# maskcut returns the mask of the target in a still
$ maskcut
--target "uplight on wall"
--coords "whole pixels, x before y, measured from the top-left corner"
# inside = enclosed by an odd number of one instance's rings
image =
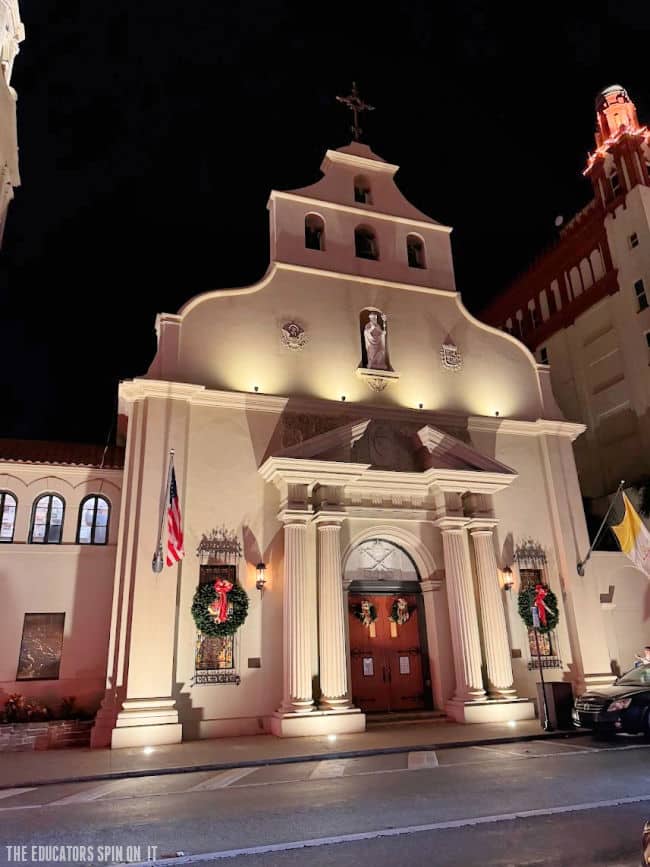
[[[261,593],[264,591],[267,580],[266,575],[266,566],[264,562],[257,563],[256,570],[257,576],[256,583],[256,587]]]

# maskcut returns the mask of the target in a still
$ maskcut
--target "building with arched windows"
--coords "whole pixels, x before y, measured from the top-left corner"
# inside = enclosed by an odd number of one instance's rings
[[[394,180],[397,169],[359,142],[325,153],[320,181],[308,187],[269,195],[271,262],[262,280],[249,287],[208,291],[156,319],[157,352],[145,374],[119,385],[118,437],[125,451],[122,471],[119,454],[34,455],[26,445],[6,446],[0,468],[4,578],[11,599],[0,613],[0,691],[37,690],[88,696],[98,708],[92,745],[119,747],[266,731],[282,736],[362,731],[369,713],[438,710],[459,721],[504,721],[533,717],[539,665],[549,680],[568,681],[576,692],[613,680],[613,667],[634,651],[639,632],[613,618],[603,604],[596,557],[580,577],[575,566],[588,541],[572,445],[585,426],[565,420],[552,395],[549,372],[516,337],[478,321],[467,312],[455,287],[449,228],[420,212],[404,198]],[[560,620],[535,655],[533,635],[518,613],[517,591],[540,586],[556,596]],[[172,451],[184,536],[185,558],[164,566],[159,556]],[[44,648],[61,663],[44,662],[47,678],[31,680]]]
[[[596,99],[595,150],[589,156],[584,174],[592,184],[593,197],[578,214],[561,226],[559,240],[535,260],[481,315],[486,321],[514,335],[531,349],[542,364],[549,364],[553,391],[565,416],[586,425],[586,433],[576,441],[575,451],[581,486],[595,513],[602,517],[621,478],[632,484],[650,475],[650,310],[647,299],[650,288],[650,130],[638,121],[636,109],[626,90],[618,84],[604,89]]]

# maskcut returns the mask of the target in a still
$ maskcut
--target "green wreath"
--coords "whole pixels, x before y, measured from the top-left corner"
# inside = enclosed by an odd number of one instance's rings
[[[363,623],[363,612],[361,604],[357,604],[352,607],[352,611],[359,621]],[[370,603],[369,610],[369,614],[372,622],[374,623],[377,619],[377,614],[376,607]]]
[[[233,635],[245,621],[248,613],[249,601],[248,595],[238,583],[234,583],[232,588],[227,594],[227,599],[229,611],[228,617],[224,622],[218,623],[208,610],[209,605],[215,601],[217,595],[213,581],[199,586],[194,595],[191,611],[198,630],[207,637],[221,637]]]
[[[392,605],[389,619],[393,622],[398,623],[398,603],[399,599],[395,599]],[[410,615],[413,611],[413,607],[407,604],[407,609],[410,620]]]
[[[546,592],[544,602],[549,610],[546,613],[546,625],[539,624],[539,632],[543,634],[553,631],[556,627],[559,621],[559,614],[557,598],[553,592],[548,586],[544,585]],[[534,586],[519,590],[518,603],[519,614],[528,628],[533,628],[534,625],[531,610],[534,604],[536,596],[536,590]]]

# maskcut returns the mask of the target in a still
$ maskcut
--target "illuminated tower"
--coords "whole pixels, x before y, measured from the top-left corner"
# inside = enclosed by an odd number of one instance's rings
[[[11,78],[14,60],[19,51],[19,44],[24,38],[24,28],[20,18],[17,0],[0,0],[0,65],[1,69],[0,82],[0,245],[1,247],[8,207],[14,195],[14,188],[20,184],[16,122],[16,92],[11,86]]]
[[[592,181],[596,198],[606,209],[615,208],[623,197],[638,184],[650,186],[650,151],[648,144],[650,135],[648,128],[639,124],[636,109],[626,90],[621,85],[612,85],[599,93],[596,100],[596,111],[597,127],[595,133],[596,149],[589,157],[585,173]]]

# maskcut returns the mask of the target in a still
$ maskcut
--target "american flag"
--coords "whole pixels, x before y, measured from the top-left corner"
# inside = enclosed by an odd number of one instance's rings
[[[184,557],[182,523],[174,466],[172,464],[169,492],[169,499],[167,515],[167,543],[166,566],[172,566]]]

